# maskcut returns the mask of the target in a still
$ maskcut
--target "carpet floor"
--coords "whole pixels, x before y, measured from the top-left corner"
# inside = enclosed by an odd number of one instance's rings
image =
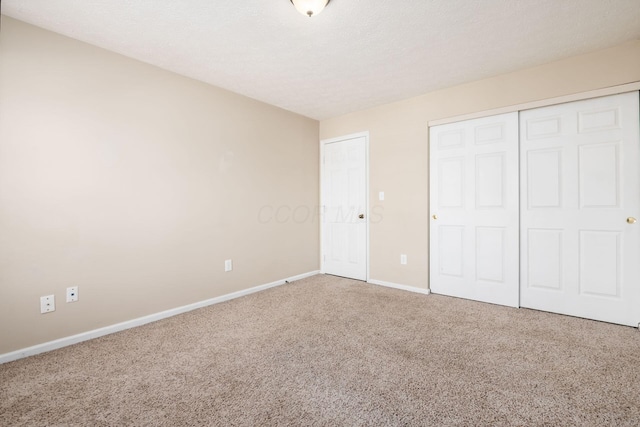
[[[0,426],[500,426],[640,426],[640,332],[632,328],[524,309],[515,309],[435,295],[421,295],[320,274],[307,279],[47,353],[0,365]]]

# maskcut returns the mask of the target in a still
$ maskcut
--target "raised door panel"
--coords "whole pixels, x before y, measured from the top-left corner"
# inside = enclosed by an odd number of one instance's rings
[[[527,173],[527,202],[528,208],[560,208],[562,205],[562,188],[561,184],[562,170],[562,154],[561,150],[553,149],[545,149],[543,150],[531,150],[527,152],[525,161]]]
[[[579,235],[579,294],[596,297],[615,298],[620,298],[620,268],[622,263],[621,233],[616,231],[580,230]]]
[[[506,267],[505,262],[507,253],[505,251],[506,247],[505,243],[506,235],[504,227],[477,227],[475,240],[476,244],[475,250],[476,268],[476,282],[485,282],[504,283],[506,275]]]
[[[441,226],[439,230],[439,243],[438,247],[439,253],[439,274],[442,276],[449,276],[458,278],[462,278],[464,274],[464,234],[465,228],[461,226]]]
[[[563,231],[555,229],[532,229],[530,228],[527,233],[527,249],[528,263],[525,272],[529,287],[546,290],[561,291],[563,286],[562,274],[563,256],[562,246],[563,238]]]
[[[463,208],[465,197],[465,157],[448,158],[440,159],[438,163],[439,187],[439,193],[438,204],[439,208]]]
[[[475,167],[476,177],[475,182],[476,186],[475,191],[476,209],[491,208],[505,208],[505,189],[506,185],[505,166],[505,152],[497,152],[499,153],[484,154],[476,156],[475,163]]]
[[[613,143],[580,145],[578,149],[578,160],[580,204],[580,208],[619,208],[620,176],[619,142],[611,142]]]

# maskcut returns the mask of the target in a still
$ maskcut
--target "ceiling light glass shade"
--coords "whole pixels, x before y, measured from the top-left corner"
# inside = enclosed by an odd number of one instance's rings
[[[319,14],[326,6],[330,0],[291,0],[292,3],[298,11],[302,14],[310,17]]]

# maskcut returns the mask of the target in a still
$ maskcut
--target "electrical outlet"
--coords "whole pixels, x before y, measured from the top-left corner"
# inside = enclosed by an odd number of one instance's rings
[[[66,290],[66,301],[67,303],[74,302],[78,301],[78,286],[74,286],[72,287],[68,287]]]
[[[40,297],[40,304],[41,314],[49,313],[50,312],[55,311],[55,296],[53,295],[47,295],[49,296],[44,296]]]
[[[402,265],[406,265],[407,263],[407,255],[405,254],[401,254],[400,258],[400,262]]]
[[[232,260],[225,260],[225,272],[227,272],[232,271],[233,267],[232,262]]]

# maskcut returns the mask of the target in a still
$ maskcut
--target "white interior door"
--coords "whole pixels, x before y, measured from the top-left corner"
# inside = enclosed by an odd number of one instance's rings
[[[640,224],[633,224],[633,218],[640,218],[640,154],[638,92],[623,94],[520,112],[521,161],[521,306],[632,326],[640,323]]]
[[[519,229],[518,222],[518,113],[510,113],[438,126],[430,127],[430,204],[431,216],[430,239],[430,286],[431,292],[510,306],[518,306],[519,261],[518,254]]]
[[[338,141],[323,143],[323,174],[322,184],[323,206],[323,269],[324,273],[361,280],[367,280],[367,191],[366,136]]]

